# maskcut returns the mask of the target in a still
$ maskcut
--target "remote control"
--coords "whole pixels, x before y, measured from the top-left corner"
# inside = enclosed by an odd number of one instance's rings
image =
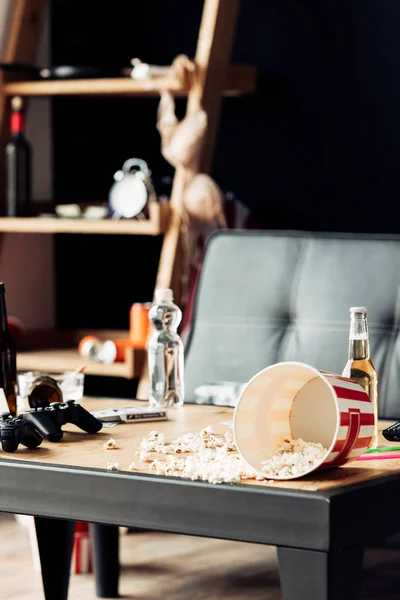
[[[97,419],[89,412],[73,400],[69,400],[63,403],[57,402],[52,403],[47,407],[34,408],[20,415],[35,428],[48,440],[52,442],[57,442],[61,440],[63,436],[63,432],[61,428],[64,424],[71,423],[77,426],[88,433],[97,433],[102,427],[101,421]]]
[[[17,449],[20,443],[29,448],[35,448],[39,446],[43,439],[42,435],[36,430],[34,426],[24,419],[20,417],[14,418],[8,413],[3,413],[0,417],[0,437],[2,448],[5,452],[15,452]]]
[[[159,421],[168,419],[168,414],[166,408],[157,408],[146,406],[141,406],[139,407],[131,407],[109,408],[93,412],[91,414],[104,423],[111,423],[115,424],[122,423],[129,423],[145,421]]]
[[[382,434],[385,439],[389,441],[400,441],[400,421],[398,421],[398,422],[390,426],[382,431]]]

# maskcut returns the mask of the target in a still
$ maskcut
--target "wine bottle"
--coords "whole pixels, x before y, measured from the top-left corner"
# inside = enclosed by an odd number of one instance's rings
[[[5,148],[5,172],[6,188],[5,193],[6,215],[10,217],[22,217],[30,215],[31,195],[31,147],[24,133],[24,119],[23,102],[20,97],[13,97],[11,101],[11,107],[12,111],[11,115],[10,126],[11,137]]]
[[[5,288],[4,283],[0,283],[0,394],[4,394],[10,413],[14,416],[16,415],[16,381],[17,377],[16,362],[16,353],[15,346],[8,327],[5,293]]]

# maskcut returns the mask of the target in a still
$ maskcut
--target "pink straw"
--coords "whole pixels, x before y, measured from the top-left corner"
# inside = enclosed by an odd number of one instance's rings
[[[357,458],[357,460],[376,460],[395,459],[399,459],[400,457],[400,453],[395,453],[393,454],[381,454],[375,455],[377,454],[372,454],[362,455]]]

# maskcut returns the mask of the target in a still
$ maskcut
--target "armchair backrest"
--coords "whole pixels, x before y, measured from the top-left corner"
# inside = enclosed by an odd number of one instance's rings
[[[353,234],[326,234],[302,232],[276,232],[222,231],[212,236],[209,240],[196,297],[192,327],[186,350],[186,396],[189,401],[194,399],[194,390],[199,385],[224,381],[246,382],[258,371],[275,362],[297,360],[340,374],[347,359],[350,306],[367,306],[372,358],[379,375],[379,408],[381,417],[400,418],[400,236]]]

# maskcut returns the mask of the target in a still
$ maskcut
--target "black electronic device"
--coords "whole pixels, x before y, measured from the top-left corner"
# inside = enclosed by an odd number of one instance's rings
[[[34,426],[22,417],[12,417],[10,413],[3,413],[0,417],[0,438],[2,449],[6,452],[15,452],[20,444],[32,449],[38,447],[41,443],[43,439],[42,435],[37,430]]]
[[[73,400],[69,400],[63,403],[57,402],[51,403],[50,406],[34,408],[20,415],[44,436],[46,439],[52,442],[57,442],[61,440],[63,436],[62,426],[68,423],[73,424],[88,433],[97,433],[102,427],[102,423],[89,412]]]
[[[387,440],[396,442],[400,441],[400,420],[392,425],[383,430],[382,433],[383,437]]]

